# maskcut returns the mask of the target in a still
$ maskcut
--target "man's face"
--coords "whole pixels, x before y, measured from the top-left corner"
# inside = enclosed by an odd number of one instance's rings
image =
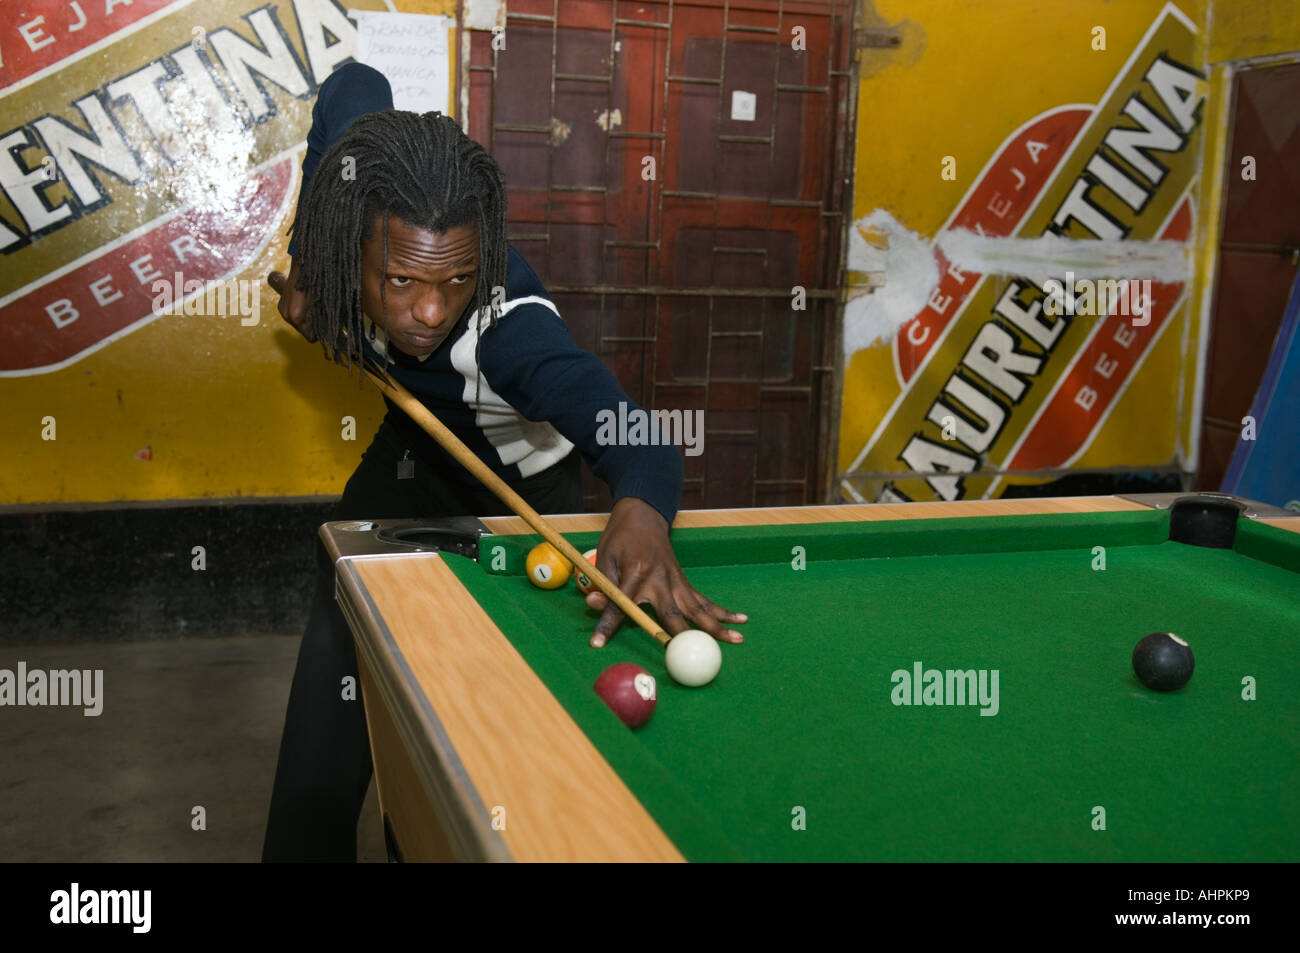
[[[390,215],[388,219],[388,254],[385,266],[382,223],[376,219],[371,235],[362,243],[362,304],[364,313],[387,332],[391,344],[410,356],[422,358],[432,353],[450,334],[475,291],[478,262],[477,226],[471,223],[439,232],[413,227]]]

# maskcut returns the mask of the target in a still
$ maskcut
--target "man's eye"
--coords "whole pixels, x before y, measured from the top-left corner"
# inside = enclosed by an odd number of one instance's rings
[[[462,285],[472,280],[474,276],[472,272],[467,274],[459,275],[452,278],[450,283],[454,285]]]
[[[389,276],[388,280],[393,287],[403,288],[407,286],[411,283],[411,279],[404,276]]]

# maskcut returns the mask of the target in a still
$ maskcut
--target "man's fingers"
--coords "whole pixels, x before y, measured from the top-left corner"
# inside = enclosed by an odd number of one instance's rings
[[[697,593],[697,597],[702,604],[704,611],[713,618],[725,623],[737,624],[748,622],[747,614],[733,612],[717,605],[702,595]],[[733,641],[741,641],[743,638],[740,633],[733,630],[732,634],[738,637]]]
[[[267,274],[267,283],[279,296],[277,310],[284,320],[310,342],[314,342],[318,339],[311,329],[307,309],[307,299],[302,292],[292,287],[285,274],[277,270]]]
[[[621,624],[625,616],[622,610],[618,608],[617,604],[609,601],[605,608],[603,613],[594,630],[590,642],[591,646],[595,648],[603,647]]]
[[[741,644],[745,639],[740,632],[723,627],[719,621],[711,615],[704,613],[697,613],[689,617],[694,624],[689,626],[684,624],[676,626],[677,630],[674,635],[688,628],[694,628],[707,633],[719,641],[734,644]]]
[[[587,595],[587,605],[593,610],[603,612],[601,617],[591,636],[590,645],[595,648],[603,647],[621,624],[624,614],[615,603],[597,588]],[[597,565],[615,587],[620,587],[620,573],[617,565],[610,561],[603,566]]]
[[[694,623],[693,627],[706,632],[718,640],[734,644],[741,644],[744,640],[743,634],[733,629],[725,628],[721,623],[742,623],[749,620],[745,614],[731,612],[717,605],[689,586],[684,590],[677,590],[677,605],[686,606],[685,616]]]

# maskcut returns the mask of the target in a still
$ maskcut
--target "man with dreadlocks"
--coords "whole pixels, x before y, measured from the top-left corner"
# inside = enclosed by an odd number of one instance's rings
[[[506,185],[494,160],[447,116],[394,111],[388,80],[369,67],[352,62],[323,82],[313,112],[288,276],[270,274],[282,316],[335,360],[350,366],[365,359],[380,363],[540,513],[580,511],[580,454],[610,487],[615,503],[599,543],[599,567],[636,602],[650,602],[670,633],[697,627],[728,643],[743,639],[725,624],[745,622],[746,616],[721,609],[690,586],[672,551],[668,532],[679,502],[682,476],[681,454],[672,446],[604,446],[597,439],[599,411],[635,406],[599,359],[577,348],[538,277],[506,239]],[[355,860],[357,823],[372,772],[363,704],[340,698],[343,678],[356,675],[355,645],[334,598],[333,567],[318,543],[318,583],[292,684],[263,853],[263,860]],[[334,520],[495,515],[509,511],[394,404],[387,413],[331,516]],[[621,623],[622,613],[597,592],[587,602],[601,612],[590,645],[601,648]]]

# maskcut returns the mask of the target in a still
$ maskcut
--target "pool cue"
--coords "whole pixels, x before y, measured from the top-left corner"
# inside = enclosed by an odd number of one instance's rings
[[[441,421],[398,382],[389,378],[369,360],[363,359],[361,367],[381,390],[442,447],[487,487],[494,495],[562,554],[576,567],[589,562],[514,490],[475,455]],[[641,628],[666,647],[671,639],[646,613],[593,565],[582,570],[605,596],[612,601]]]

